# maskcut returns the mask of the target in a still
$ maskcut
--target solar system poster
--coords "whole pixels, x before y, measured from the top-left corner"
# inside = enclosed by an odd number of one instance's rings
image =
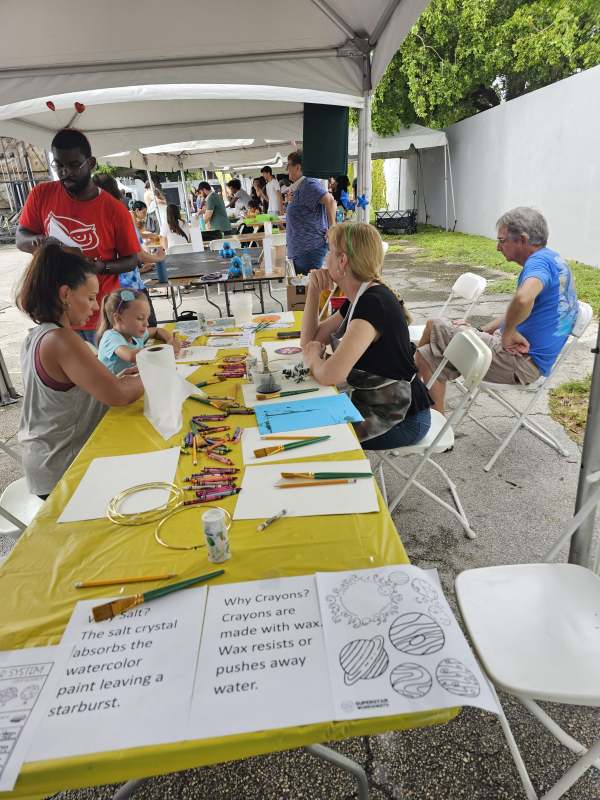
[[[334,702],[335,716],[337,720],[390,715],[469,705],[497,713],[498,707],[487,680],[477,663],[433,573],[407,564],[365,570],[317,574],[318,591]]]

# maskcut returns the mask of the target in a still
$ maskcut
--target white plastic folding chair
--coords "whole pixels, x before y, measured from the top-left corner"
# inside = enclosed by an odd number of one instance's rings
[[[478,393],[480,384],[489,367],[492,355],[490,349],[468,328],[456,334],[446,348],[442,361],[430,379],[428,386],[432,384],[449,361],[459,371],[463,378],[466,390],[448,418],[432,409],[432,425],[426,437],[417,444],[405,447],[398,447],[388,451],[372,451],[375,458],[380,458],[373,468],[379,467],[380,482],[384,498],[391,512],[397,507],[409,489],[413,485],[431,499],[455,516],[462,526],[468,538],[475,538],[476,534],[472,529],[461,502],[455,485],[446,472],[432,457],[436,453],[441,453],[453,447],[454,441],[453,424],[458,423],[470,407]],[[433,466],[443,477],[452,495],[454,507],[416,480],[416,479],[427,464]],[[384,463],[406,480],[402,490],[389,502],[383,469]],[[400,469],[396,462],[397,457],[419,455],[421,459],[409,475]],[[364,447],[368,452],[368,441]]]
[[[565,343],[550,372],[547,376],[542,376],[532,384],[526,385],[503,384],[482,382],[481,391],[492,398],[517,418],[511,429],[505,437],[499,436],[470,411],[469,416],[477,425],[496,439],[500,444],[483,469],[489,471],[520,429],[525,428],[542,441],[564,456],[569,453],[555,437],[535,421],[527,418],[532,412],[535,404],[552,376],[562,361],[570,352],[589,325],[593,317],[593,310],[589,304],[579,301],[577,317],[571,334]],[[508,390],[517,391],[521,394],[529,395],[529,399],[522,409],[512,404],[505,394]]]
[[[209,249],[214,252],[218,251],[222,248],[225,241],[229,243],[234,249],[240,248],[241,246],[240,240],[233,236],[226,236],[226,237],[219,239],[212,240],[208,242]]]
[[[448,306],[456,297],[465,300],[469,304],[462,316],[466,321],[470,315],[475,304],[484,293],[487,285],[486,279],[473,273],[467,272],[459,276],[451,288],[449,295],[436,317],[443,317]],[[410,340],[415,343],[420,341],[426,325],[409,325]]]
[[[192,243],[182,243],[180,244],[174,244],[168,247],[167,254],[170,255],[186,253],[192,252]]]
[[[468,570],[459,574],[456,581],[458,603],[470,637],[484,669],[495,686],[517,698],[559,742],[580,757],[543,796],[543,800],[557,800],[593,765],[600,770],[600,738],[589,750],[563,730],[535,701],[543,701],[600,708],[600,637],[598,629],[598,610],[600,606],[600,577],[591,570],[572,564],[541,563],[489,567]],[[546,556],[544,562],[551,560],[600,500],[600,472],[590,477],[597,487]],[[505,715],[500,713],[500,722],[528,800],[537,800],[537,796]]]
[[[0,495],[0,535],[6,535],[13,539],[18,539],[25,529],[33,519],[43,504],[42,500],[29,492],[25,478],[21,477],[9,484]]]

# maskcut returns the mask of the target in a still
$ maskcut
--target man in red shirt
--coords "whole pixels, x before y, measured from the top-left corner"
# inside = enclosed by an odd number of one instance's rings
[[[100,289],[97,298],[99,305],[104,296],[119,289],[119,273],[131,271],[137,266],[140,247],[128,210],[108,193],[98,188],[92,181],[92,173],[97,163],[91,152],[90,145],[84,133],[67,127],[56,134],[51,145],[54,164],[59,180],[39,184],[33,188],[21,213],[16,242],[18,249],[31,253],[41,244],[49,240],[57,242],[63,247],[77,249],[96,266]],[[97,312],[79,332],[83,339],[95,344],[95,333],[98,323]]]

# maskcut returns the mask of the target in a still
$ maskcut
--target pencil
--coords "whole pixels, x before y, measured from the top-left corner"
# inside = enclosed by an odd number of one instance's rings
[[[346,484],[352,484],[356,483],[356,479],[334,479],[330,480],[325,480],[307,481],[288,483],[279,483],[275,484],[275,488],[294,488],[303,487],[324,486]]]
[[[326,480],[346,478],[372,478],[373,474],[369,472],[366,473],[362,472],[282,472],[280,477],[287,479],[301,479],[322,480]]]
[[[272,440],[270,441],[279,440],[302,441],[306,439],[308,435],[266,435],[260,436],[261,440]]]
[[[78,589],[99,587],[115,585],[128,584],[143,582],[166,580],[178,577],[177,573],[162,574],[145,576],[133,577],[115,578],[84,581],[78,581],[73,586]]]
[[[196,435],[193,435],[192,440],[192,462],[195,467],[198,463],[197,454]]]

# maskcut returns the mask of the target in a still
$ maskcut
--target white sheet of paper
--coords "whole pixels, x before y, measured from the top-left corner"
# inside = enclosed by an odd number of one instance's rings
[[[250,332],[232,332],[231,336],[209,336],[207,342],[207,346],[211,348],[225,348],[229,349],[249,347],[254,344],[255,335]]]
[[[257,390],[256,385],[251,383],[241,384],[244,402],[247,407],[253,407],[257,405],[263,406],[284,400],[292,402],[297,399],[311,399],[317,397],[324,397],[336,395],[338,392],[336,388],[332,386],[320,386],[312,377],[307,377],[304,381],[298,384],[292,380],[284,378],[281,379],[281,391],[292,391],[299,389],[317,388],[317,391],[280,398],[274,398],[267,400],[259,401],[255,398]]]
[[[295,354],[282,354],[275,352],[284,348],[300,348],[300,339],[299,339],[269,340],[263,341],[260,346],[256,345],[250,349],[250,354],[256,357],[259,362],[261,361],[261,347],[265,349],[268,355],[269,361],[288,361],[292,363],[296,363],[302,360],[302,351]]]
[[[217,353],[214,346],[191,346],[181,350],[176,357],[176,362],[180,364],[195,361],[211,361],[217,359]]]
[[[294,324],[295,320],[293,311],[288,311],[286,312],[277,312],[253,315],[251,323],[253,327],[262,322],[269,321],[269,326],[264,331],[270,331],[280,329],[290,329]],[[280,318],[275,321],[271,321],[271,319],[276,316]]]
[[[64,664],[70,652],[67,648],[57,646],[0,652],[0,792],[9,791],[13,788],[39,724],[46,714],[53,697],[58,679],[64,672]]]
[[[300,448],[296,451],[281,452],[262,458],[257,458],[253,455],[255,449],[284,444],[284,439],[276,440],[262,439],[257,427],[243,429],[241,442],[242,446],[243,464],[250,465],[271,463],[289,459],[297,459],[300,452],[305,453],[307,457],[313,457],[361,449],[360,445],[352,427],[346,424],[322,427],[318,429],[314,428],[295,431],[293,435],[310,437],[315,436],[329,435],[331,439]]]
[[[70,237],[66,231],[52,215],[48,224],[47,236],[54,237],[64,245],[76,248],[79,250],[83,249],[80,244],[79,244]]]
[[[340,720],[408,713],[466,705],[475,706],[496,713],[498,709],[487,680],[480,669],[436,580],[428,572],[410,565],[403,564],[356,571],[317,573],[317,583],[335,707],[335,719]]]
[[[286,489],[276,488],[275,484],[281,479],[280,471],[313,472],[319,471],[336,472],[370,472],[371,468],[368,459],[347,461],[313,461],[249,467],[245,471],[233,516],[234,519],[265,519],[286,508],[288,516],[313,516],[377,512],[379,508],[375,488],[374,479],[358,479],[355,483]],[[300,450],[291,451],[297,456]]]
[[[183,363],[184,364],[177,364],[176,369],[177,373],[186,379],[192,374],[197,371],[199,367],[195,365],[191,365]]]
[[[91,621],[91,607],[102,604],[101,598],[78,603],[63,636],[62,645],[73,648],[58,685],[47,716],[43,719],[26,759],[33,761],[144,746],[176,741],[186,738],[186,728],[207,593],[207,586],[181,591],[139,606],[111,620],[99,623]]]
[[[97,458],[93,460],[69,501],[58,519],[58,523],[103,518],[110,500],[125,489],[141,484],[160,481],[174,482],[180,453],[179,447],[130,455]],[[158,506],[167,500],[167,490],[157,489],[136,494],[123,503],[120,510],[129,513],[147,510]]]
[[[314,575],[214,586],[210,588],[201,645],[190,720],[189,739],[195,739],[307,724],[331,719],[333,713],[315,581]]]

